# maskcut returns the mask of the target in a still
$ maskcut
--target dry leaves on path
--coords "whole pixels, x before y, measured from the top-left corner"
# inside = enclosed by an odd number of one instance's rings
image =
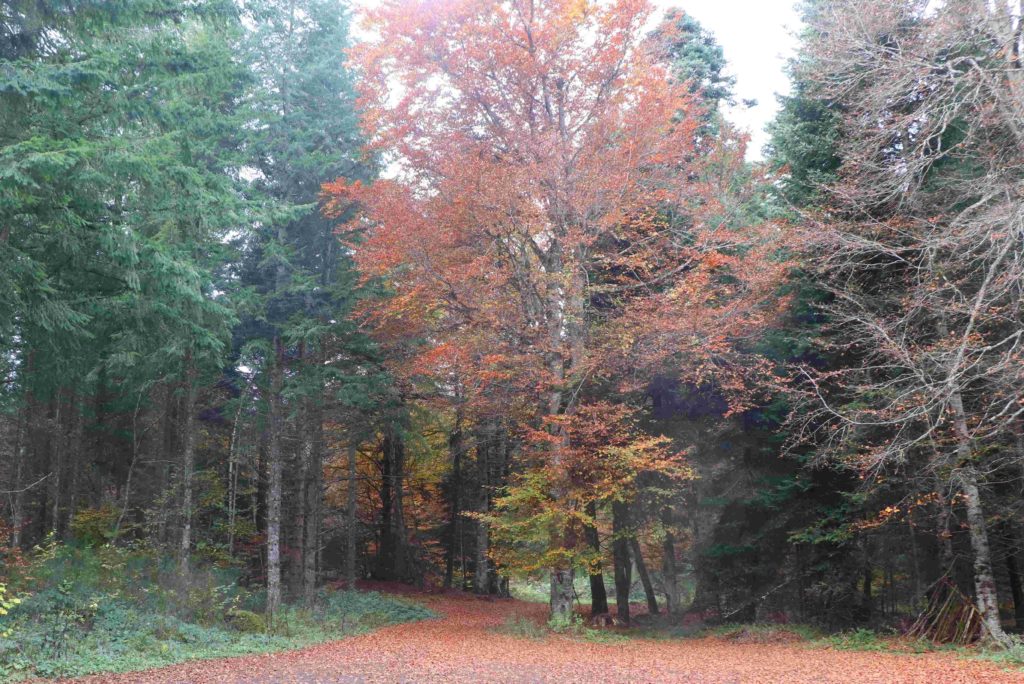
[[[679,640],[632,639],[608,644],[598,644],[557,635],[539,639],[518,638],[495,630],[513,614],[543,621],[546,606],[513,601],[485,601],[469,597],[446,595],[421,598],[442,618],[381,629],[373,633],[290,652],[190,663],[143,672],[88,677],[75,681],[93,684],[213,684],[291,683],[304,684],[436,683],[609,683],[766,684],[772,683],[959,684],[1024,684],[1024,673],[1006,671],[990,663],[962,660],[950,654],[901,655],[831,650],[796,644],[736,643],[721,639]]]

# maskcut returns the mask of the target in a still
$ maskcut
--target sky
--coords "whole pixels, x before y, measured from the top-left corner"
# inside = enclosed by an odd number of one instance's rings
[[[795,53],[800,20],[795,8],[796,0],[653,0],[658,8],[679,7],[713,33],[723,48],[731,74],[735,76],[737,102],[747,99],[755,99],[758,105],[748,108],[739,106],[728,109],[725,114],[729,120],[752,135],[747,157],[758,160],[767,138],[763,127],[772,120],[778,109],[776,94],[788,94],[789,83],[785,68],[788,59]]]

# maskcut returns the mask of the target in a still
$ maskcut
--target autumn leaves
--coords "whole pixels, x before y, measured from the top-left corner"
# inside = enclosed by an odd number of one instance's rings
[[[770,231],[741,224],[731,208],[739,202],[734,172],[743,165],[742,146],[725,131],[713,140],[699,133],[705,111],[644,32],[651,6],[632,0],[607,4],[560,0],[384,3],[369,14],[368,25],[377,38],[352,56],[365,78],[362,101],[371,153],[382,155],[393,175],[370,186],[340,180],[324,187],[328,210],[346,218],[341,234],[352,242],[363,277],[382,279],[390,293],[367,304],[364,314],[389,353],[395,373],[422,394],[456,407],[475,423],[497,424],[516,439],[517,477],[488,520],[496,532],[522,553],[491,552],[503,562],[569,568],[588,550],[572,529],[588,506],[635,499],[640,472],[677,480],[692,477],[683,457],[656,435],[645,434],[633,415],[648,379],[666,371],[696,383],[719,382],[740,406],[746,393],[741,351],[735,342],[766,323],[778,303],[775,292],[786,265],[774,255]]]

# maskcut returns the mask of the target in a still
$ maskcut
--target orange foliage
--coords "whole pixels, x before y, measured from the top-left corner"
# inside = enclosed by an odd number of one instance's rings
[[[638,435],[612,404],[591,404],[586,422],[566,426],[595,380],[623,394],[639,390],[653,373],[670,370],[698,382],[715,380],[742,405],[743,377],[729,358],[737,342],[763,326],[779,304],[773,295],[786,265],[770,258],[775,243],[770,228],[730,228],[736,171],[744,153],[741,141],[726,141],[713,151],[697,139],[701,110],[684,83],[674,82],[661,52],[642,34],[652,8],[646,0],[512,0],[387,0],[368,12],[365,29],[376,39],[353,50],[352,58],[363,77],[361,100],[370,149],[387,163],[390,178],[369,185],[340,179],[323,187],[328,214],[353,216],[339,231],[353,243],[362,274],[386,282],[391,296],[369,302],[361,313],[387,349],[397,376],[430,385],[435,396],[460,403],[468,417],[496,416],[524,428],[562,497],[575,477],[593,487],[621,488],[626,479],[610,465],[625,458],[634,472],[652,468],[678,474],[682,460],[660,439]],[[602,421],[622,432],[598,429]]]

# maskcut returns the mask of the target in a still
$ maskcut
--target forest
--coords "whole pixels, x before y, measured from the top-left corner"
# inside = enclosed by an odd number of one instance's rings
[[[1024,666],[1024,386],[1024,3],[1017,0],[801,0],[798,48],[763,151],[729,116],[743,105],[721,42],[686,10],[641,0],[49,0],[0,0],[0,680],[70,677],[301,648],[302,681],[903,681],[1022,681],[987,664],[942,653],[799,670],[789,639],[810,631],[823,652],[946,649]],[[479,624],[461,643],[475,675],[438,661],[413,674],[368,662],[439,647],[454,624]],[[171,670],[94,681],[280,681],[264,671]],[[493,660],[498,641],[552,659],[544,672]],[[666,670],[637,671],[609,653],[634,647]],[[721,664],[716,680],[672,669],[691,657]],[[746,670],[763,657],[783,670]],[[387,656],[404,638],[425,643]]]

